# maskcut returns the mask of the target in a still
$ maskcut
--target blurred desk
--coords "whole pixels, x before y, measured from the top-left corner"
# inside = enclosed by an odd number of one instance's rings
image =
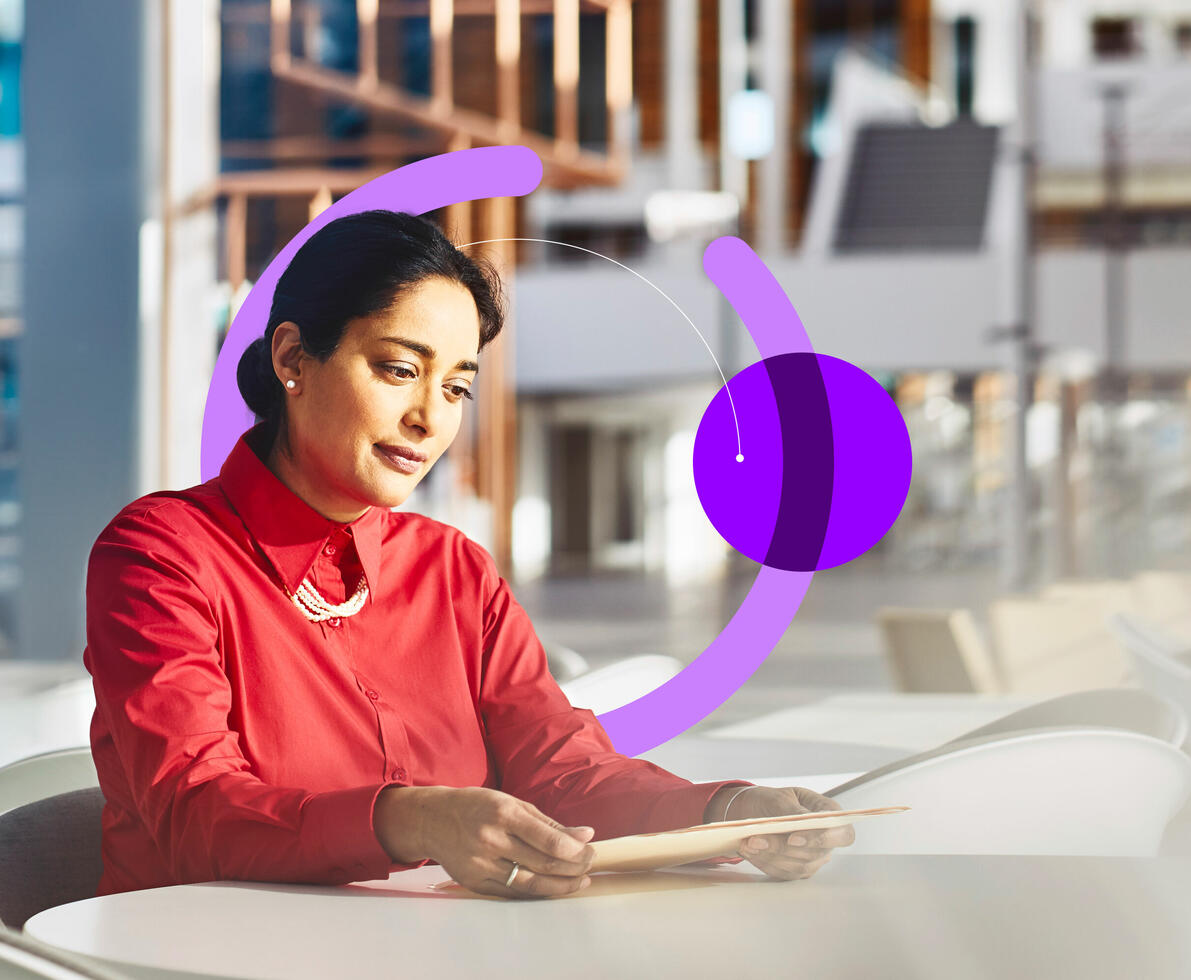
[[[772,712],[757,718],[704,732],[704,736],[726,739],[774,740],[779,739],[805,740],[897,750],[897,757],[929,749],[1040,700],[1043,696],[1003,695],[927,694],[884,692],[837,693],[818,701]]]
[[[844,782],[856,775],[898,760],[907,754],[901,750],[882,747],[776,738],[721,738],[704,734],[679,736],[639,756],[678,775],[696,782],[735,778],[775,785],[798,785],[821,792]]]
[[[37,939],[108,961],[135,976],[209,976],[298,980],[333,977],[534,978],[676,977],[773,978],[794,976],[915,978],[1063,977],[1164,980],[1191,976],[1191,862],[1184,860],[1019,857],[867,856],[841,853],[814,878],[800,882],[771,882],[748,868],[700,868],[632,875],[600,875],[580,897],[542,901],[508,901],[430,889],[447,876],[438,866],[397,873],[387,880],[340,887],[230,883],[177,886],[92,899],[42,912],[25,927]]]

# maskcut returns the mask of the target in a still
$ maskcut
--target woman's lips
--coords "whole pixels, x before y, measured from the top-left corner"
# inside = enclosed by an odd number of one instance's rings
[[[410,458],[386,447],[377,445],[377,449],[382,458],[394,468],[405,474],[415,474],[422,465],[424,460]]]

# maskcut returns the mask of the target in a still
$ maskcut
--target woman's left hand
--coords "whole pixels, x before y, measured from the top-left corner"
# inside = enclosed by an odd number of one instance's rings
[[[752,837],[743,842],[738,854],[772,877],[785,880],[809,878],[827,862],[834,848],[852,844],[855,838],[851,826]],[[722,820],[723,807],[731,800],[728,820],[735,820],[842,809],[836,801],[804,788],[772,788],[758,786],[739,793],[740,787],[726,787],[717,793],[708,808],[714,820]]]

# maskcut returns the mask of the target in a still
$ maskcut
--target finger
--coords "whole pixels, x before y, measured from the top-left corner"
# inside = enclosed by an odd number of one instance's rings
[[[801,803],[808,811],[821,812],[831,810],[839,810],[843,807],[834,799],[804,788],[794,788]]]
[[[585,875],[576,877],[543,874],[520,868],[511,885],[506,886],[504,882],[508,878],[497,881],[488,878],[489,883],[496,883],[501,893],[511,897],[525,898],[529,897],[544,898],[560,896],[575,893],[590,885],[590,878]]]
[[[531,803],[519,800],[517,802],[534,817],[556,829],[564,832],[584,843],[590,841],[595,833],[594,828],[590,826],[566,826],[548,816]]]
[[[795,846],[809,846],[829,849],[851,845],[855,839],[855,834],[851,826],[842,826],[814,831],[799,831],[789,834],[785,839],[784,843]]]
[[[507,828],[508,832],[545,855],[573,862],[590,861],[595,853],[590,846],[570,834],[566,827],[541,813],[529,803],[512,813]]]
[[[793,860],[799,862],[806,863],[820,860],[830,854],[829,850],[809,847],[801,848],[792,848],[787,846],[776,850],[755,850],[742,847],[739,853],[748,860],[755,862],[759,860],[768,862]]]
[[[582,876],[591,866],[594,853],[581,854],[579,858],[574,860],[562,858],[542,851],[530,845],[515,835],[510,835],[507,847],[502,849],[502,855],[511,861],[515,861],[523,868],[541,874],[560,876]],[[586,851],[593,850],[586,847]]]
[[[786,880],[793,880],[810,877],[819,870],[830,860],[830,856],[826,855],[816,860],[806,861],[781,857],[776,857],[754,862],[758,868],[768,875]]]

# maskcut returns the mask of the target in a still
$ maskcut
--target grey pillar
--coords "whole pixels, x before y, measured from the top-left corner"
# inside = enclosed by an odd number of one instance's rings
[[[690,0],[667,0],[664,21],[665,43],[665,139],[669,187],[676,189],[702,189],[701,149],[698,132],[698,56],[698,6]]]
[[[26,245],[24,279],[24,332],[21,355],[22,427],[20,434],[20,483],[22,502],[22,583],[18,606],[18,648],[23,658],[80,659],[84,633],[82,596],[88,553],[99,531],[136,494],[137,451],[139,234],[142,217],[142,107],[146,69],[142,38],[146,20],[145,0],[63,0],[26,4],[23,79],[26,162]]]
[[[792,87],[791,0],[762,0],[760,7],[760,86],[773,100],[775,127],[773,148],[761,162],[759,197],[757,212],[757,248],[763,253],[775,253],[784,249],[789,205],[787,189],[789,177],[788,170],[791,153],[796,151],[788,124]]]

